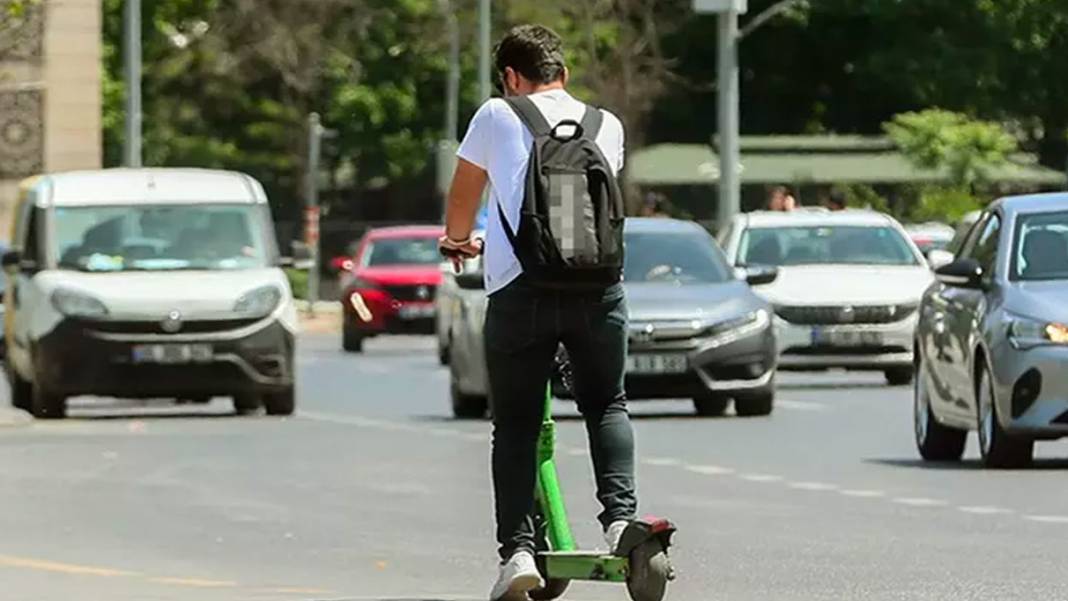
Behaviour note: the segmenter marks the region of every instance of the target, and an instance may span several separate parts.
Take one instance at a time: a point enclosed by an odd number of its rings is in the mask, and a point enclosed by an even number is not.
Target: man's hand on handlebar
[[[478,238],[468,238],[467,240],[459,241],[452,240],[447,236],[442,236],[439,240],[438,248],[440,253],[451,261],[453,266],[454,272],[458,274],[462,272],[463,262],[465,260],[479,256],[483,250],[483,240]]]

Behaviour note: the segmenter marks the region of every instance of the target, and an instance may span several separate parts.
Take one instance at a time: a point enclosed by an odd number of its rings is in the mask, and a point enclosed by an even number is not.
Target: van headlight
[[[275,286],[269,285],[254,289],[244,294],[238,299],[233,308],[234,312],[242,315],[254,317],[262,317],[271,314],[279,304],[282,298],[281,291]]]
[[[758,310],[715,324],[708,328],[704,334],[705,336],[718,337],[724,335],[742,335],[762,329],[767,326],[770,321],[769,313],[764,309],[758,309]]]
[[[1055,322],[1048,322],[1017,316],[1012,316],[1008,328],[1008,334],[1010,341],[1015,348],[1022,349],[1032,348],[1036,346],[1049,344],[1068,345],[1068,325]]]
[[[64,316],[77,318],[98,319],[106,317],[109,312],[106,306],[99,300],[85,293],[66,288],[57,288],[51,295],[51,302],[54,308]]]

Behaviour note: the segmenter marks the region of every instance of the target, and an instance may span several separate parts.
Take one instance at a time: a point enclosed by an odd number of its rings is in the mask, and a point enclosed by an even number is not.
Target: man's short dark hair
[[[548,84],[558,80],[564,75],[565,65],[561,38],[549,28],[539,25],[528,24],[514,27],[501,39],[495,50],[495,66],[498,74],[503,74],[506,67],[510,67],[527,79],[536,84]]]
[[[833,206],[842,208],[846,208],[848,202],[845,194],[840,189],[832,189],[829,195],[829,203]]]

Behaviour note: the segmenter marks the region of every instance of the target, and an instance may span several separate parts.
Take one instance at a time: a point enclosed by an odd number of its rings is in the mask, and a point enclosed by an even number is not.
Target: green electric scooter
[[[551,412],[553,395],[551,384],[547,389],[542,423],[537,448],[537,504],[539,512],[535,517],[536,534],[538,543],[537,564],[545,583],[544,587],[529,592],[530,598],[536,601],[552,600],[562,595],[571,580],[578,580],[625,583],[632,601],[661,601],[666,593],[667,583],[676,577],[667,553],[676,527],[668,520],[660,518],[645,518],[632,522],[623,533],[616,549],[606,552],[578,550],[570,528],[554,461],[555,427]],[[570,375],[566,360],[557,366],[565,387],[570,389]]]

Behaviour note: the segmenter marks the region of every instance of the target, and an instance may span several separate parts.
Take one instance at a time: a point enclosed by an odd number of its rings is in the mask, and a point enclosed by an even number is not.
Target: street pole
[[[126,93],[125,104],[125,131],[124,166],[136,168],[142,166],[142,118],[141,95],[142,54],[141,43],[141,0],[126,0],[124,26],[124,54]]]
[[[305,241],[308,246],[312,263],[308,279],[308,291],[309,313],[314,314],[314,306],[319,297],[320,277],[320,262],[319,221],[320,213],[318,191],[318,179],[321,150],[321,139],[323,131],[319,114],[314,112],[309,114],[307,119],[308,139],[307,169],[305,176]]]
[[[446,16],[446,26],[448,31],[449,45],[449,67],[446,85],[446,107],[444,135],[446,140],[456,141],[458,137],[458,121],[460,73],[460,35],[457,19],[451,7],[451,3],[446,0],[445,4]]]
[[[740,161],[739,138],[739,73],[737,49],[738,23],[738,11],[732,6],[719,14],[717,87],[718,91],[718,120],[720,169],[719,192],[719,211],[720,225],[725,226],[740,210],[740,186],[739,167]]]
[[[479,11],[479,85],[480,101],[484,101],[490,98],[491,94],[490,67],[491,39],[491,0],[480,0]]]

